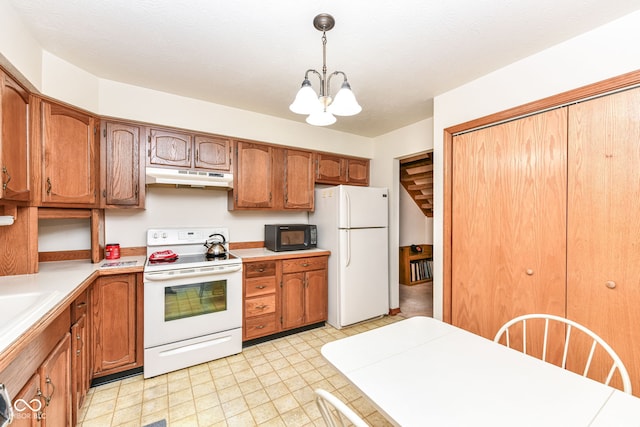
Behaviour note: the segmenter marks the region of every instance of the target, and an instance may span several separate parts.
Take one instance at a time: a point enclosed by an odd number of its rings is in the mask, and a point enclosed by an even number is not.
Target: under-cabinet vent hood
[[[181,169],[170,169],[146,167],[146,185],[158,185],[182,187],[208,188],[215,189],[223,189],[230,190],[233,186],[233,175],[226,173],[200,171]]]

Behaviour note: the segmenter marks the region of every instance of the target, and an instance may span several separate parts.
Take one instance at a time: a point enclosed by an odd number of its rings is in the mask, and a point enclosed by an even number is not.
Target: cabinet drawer
[[[270,261],[266,262],[247,263],[244,265],[245,277],[248,278],[254,277],[275,276],[276,265],[274,261]]]
[[[252,317],[271,313],[275,313],[275,305],[276,301],[275,294],[272,294],[263,296],[252,298],[245,301],[245,317]]]
[[[320,256],[318,257],[313,257],[293,259],[283,260],[283,273],[288,273],[321,269],[327,268],[327,256]]]
[[[88,298],[88,288],[72,303],[71,308],[71,322],[72,324],[78,321],[83,315],[87,313],[89,301]]]
[[[262,277],[250,278],[245,281],[245,296],[247,298],[266,294],[275,293],[276,287],[276,279],[273,275],[269,277]]]
[[[245,338],[249,339],[266,335],[277,332],[278,331],[277,324],[276,316],[274,313],[273,315],[263,316],[247,319],[245,323]]]

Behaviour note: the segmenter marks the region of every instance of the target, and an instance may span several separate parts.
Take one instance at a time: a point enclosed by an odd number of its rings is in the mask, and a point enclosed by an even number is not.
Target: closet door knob
[[[614,289],[616,287],[616,283],[613,281],[607,281],[605,284],[607,288],[612,289]]]

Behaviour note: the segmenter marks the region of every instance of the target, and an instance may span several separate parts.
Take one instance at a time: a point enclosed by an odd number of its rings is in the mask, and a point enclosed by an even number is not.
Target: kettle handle
[[[224,235],[218,233],[214,233],[214,234],[209,235],[209,239],[208,240],[215,236],[220,236],[222,238],[222,242],[221,242],[222,244],[226,243],[226,239],[225,239]]]

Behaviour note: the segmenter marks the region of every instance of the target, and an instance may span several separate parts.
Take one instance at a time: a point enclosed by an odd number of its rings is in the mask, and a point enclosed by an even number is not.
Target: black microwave
[[[302,224],[265,224],[265,247],[270,250],[280,252],[280,251],[301,250],[315,248],[317,244],[317,229],[316,225]]]

